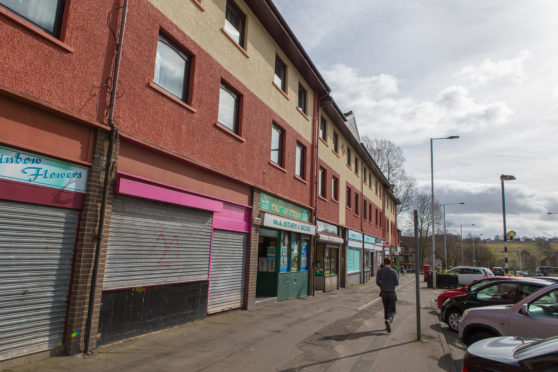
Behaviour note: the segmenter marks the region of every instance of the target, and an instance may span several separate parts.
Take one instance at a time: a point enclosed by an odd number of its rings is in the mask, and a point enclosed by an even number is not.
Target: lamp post
[[[503,224],[504,251],[505,255],[505,272],[507,276],[509,270],[508,261],[507,237],[506,221],[505,200],[505,196],[504,181],[509,181],[516,180],[516,177],[512,175],[506,175],[502,174],[500,177],[501,185],[502,202]]]
[[[437,138],[430,138],[431,177],[431,206],[432,228],[432,254],[433,276],[433,289],[437,288],[436,287],[436,272],[435,267],[436,269],[435,256],[435,229],[434,206],[434,186],[433,155],[433,140],[459,139],[459,136],[454,135],[452,136]]]
[[[446,229],[445,208],[448,205],[463,205],[466,203],[462,202],[457,202],[459,203],[447,203],[443,204],[443,213],[444,233],[444,268],[447,269],[447,256],[446,237],[447,232]]]

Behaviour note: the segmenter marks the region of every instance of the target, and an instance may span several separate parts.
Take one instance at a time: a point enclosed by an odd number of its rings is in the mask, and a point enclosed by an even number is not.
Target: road
[[[414,371],[419,372],[460,371],[463,351],[459,349],[455,334],[438,322],[432,300],[441,291],[428,289],[421,283],[421,302],[422,332],[420,342],[416,338],[415,278],[408,275],[402,279],[398,292],[397,313],[390,335],[385,330],[382,306],[378,289],[373,282],[334,292],[262,306],[250,311],[239,310],[213,315],[204,320],[101,347],[95,355],[89,357],[77,356],[48,358],[7,369],[11,371],[115,371],[283,371]],[[452,358],[457,368],[452,368]],[[444,345],[445,337],[449,341]]]

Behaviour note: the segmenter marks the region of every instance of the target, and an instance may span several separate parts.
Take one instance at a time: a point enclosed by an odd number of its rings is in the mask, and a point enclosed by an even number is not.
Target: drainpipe
[[[122,48],[128,9],[128,0],[124,0],[122,18],[120,28],[120,33],[115,58],[113,84],[110,95],[110,99],[108,121],[110,128],[110,141],[106,157],[105,170],[102,194],[101,204],[99,212],[99,221],[95,251],[93,271],[92,275],[89,298],[89,302],[86,325],[85,340],[85,348],[84,352],[86,355],[90,354],[90,347],[93,318],[93,314],[95,302],[95,293],[97,289],[97,283],[101,245],[104,227],[105,212],[109,187],[109,180],[114,147],[116,141],[118,137],[118,129],[114,122],[114,116],[116,95],[121,61]]]
[[[360,215],[360,223],[362,238],[362,243],[361,266],[361,283],[364,284],[365,282],[365,274],[364,259],[365,251],[364,246],[365,242],[364,237],[364,228],[363,217],[366,212],[365,210],[364,203],[365,198],[364,193],[364,174],[365,164],[364,160],[361,160],[362,168],[360,173],[362,202],[361,201],[362,211]]]

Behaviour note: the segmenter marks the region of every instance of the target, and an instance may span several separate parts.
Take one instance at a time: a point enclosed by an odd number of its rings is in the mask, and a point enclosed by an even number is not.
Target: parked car
[[[556,282],[558,282],[558,277],[554,277],[540,276],[536,276],[537,279],[542,279],[551,281]]]
[[[493,274],[497,276],[505,276],[505,272],[503,268],[501,267],[493,267],[492,270]]]
[[[441,307],[441,320],[447,323],[451,330],[458,332],[460,320],[464,311],[471,308],[495,305],[506,305],[513,304],[537,291],[538,289],[552,284],[552,282],[533,278],[514,278],[516,279],[502,280],[489,283],[476,289],[466,294],[454,297]]]
[[[558,334],[558,282],[537,291],[513,305],[501,306],[490,306],[465,310],[459,328],[459,337],[468,345],[485,338],[499,336],[549,337]]]
[[[541,371],[550,372],[558,370],[558,336],[542,340],[538,339],[528,339],[516,337],[502,337],[492,338],[480,341],[472,345],[468,348],[463,360],[463,365],[462,370],[465,372],[476,372],[497,371],[508,372]]]
[[[494,277],[489,277],[474,281],[467,285],[456,289],[452,289],[444,291],[437,297],[437,301],[438,309],[441,309],[445,301],[449,301],[450,298],[460,295],[466,294],[486,284],[491,281],[498,280],[506,280],[513,279],[516,277],[496,276],[492,276]]]
[[[448,270],[448,274],[458,274],[458,285],[466,285],[476,280],[494,276],[491,270],[487,268],[470,266],[457,266]]]

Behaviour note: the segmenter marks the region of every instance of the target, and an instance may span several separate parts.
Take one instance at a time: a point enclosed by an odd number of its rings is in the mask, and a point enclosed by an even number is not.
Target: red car
[[[489,277],[474,281],[467,285],[460,288],[448,290],[440,294],[437,298],[437,303],[438,309],[441,309],[444,301],[449,299],[453,297],[469,293],[470,291],[475,289],[487,283],[490,281],[506,279],[517,279],[516,277],[498,276]]]

